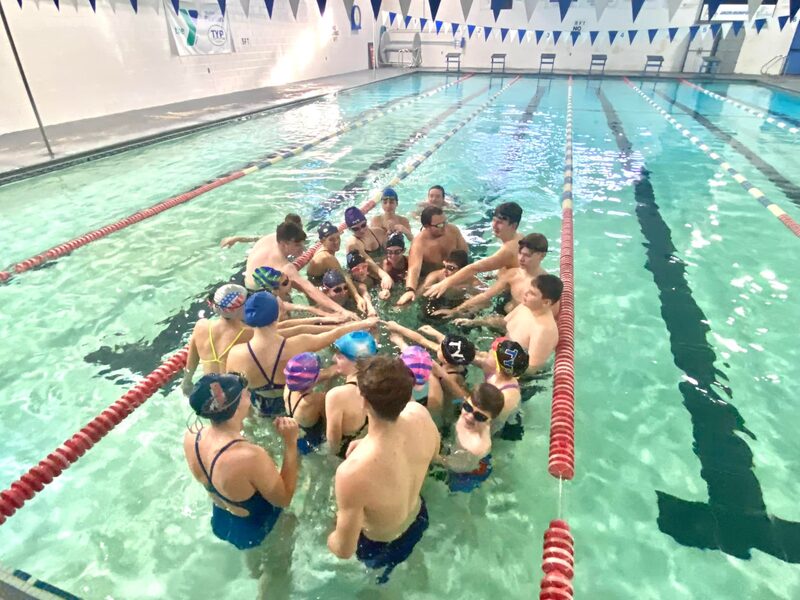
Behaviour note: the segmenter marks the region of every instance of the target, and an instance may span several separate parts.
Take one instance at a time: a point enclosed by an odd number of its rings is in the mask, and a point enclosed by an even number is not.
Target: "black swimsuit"
[[[319,418],[316,423],[307,427],[302,425],[298,425],[303,432],[302,437],[299,437],[297,441],[298,449],[302,455],[309,454],[322,444],[325,438],[325,427],[322,418]],[[292,403],[292,391],[289,391],[287,402],[289,406],[288,416],[293,418],[296,411],[299,405],[305,397],[310,394],[307,392],[301,394],[294,405]]]
[[[343,435],[337,455],[340,458],[345,459],[347,449],[350,443],[359,437],[362,432],[368,427],[368,418],[365,416],[365,421],[359,429],[355,433],[347,435]],[[357,382],[345,382],[345,385],[351,385],[358,386]]]
[[[252,348],[250,342],[247,343],[247,347],[253,360],[266,381],[261,387],[251,389],[251,403],[258,409],[261,416],[266,417],[271,417],[282,416],[286,414],[283,399],[284,384],[278,384],[274,382],[281,356],[286,340],[283,339],[275,360],[272,372],[271,377],[267,376],[265,371]]]

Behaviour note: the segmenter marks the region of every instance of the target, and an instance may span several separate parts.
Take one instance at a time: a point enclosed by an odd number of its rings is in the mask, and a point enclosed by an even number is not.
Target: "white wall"
[[[688,31],[684,29],[678,32],[674,43],[670,43],[666,33],[659,33],[651,45],[646,28],[687,27],[694,24],[698,11],[698,0],[685,0],[670,22],[665,0],[646,0],[634,24],[632,20],[630,0],[611,0],[598,21],[593,3],[582,0],[572,4],[562,24],[557,3],[546,0],[539,0],[532,18],[529,22],[522,0],[514,0],[511,10],[502,11],[496,23],[488,0],[475,0],[466,21],[457,0],[443,0],[436,19],[447,22],[439,34],[423,33],[423,67],[444,67],[446,54],[455,48],[439,45],[425,45],[425,41],[452,40],[450,22],[491,26],[493,30],[488,41],[484,41],[484,33],[477,28],[471,39],[467,39],[461,63],[463,68],[489,68],[492,53],[506,53],[506,67],[517,69],[538,69],[541,53],[557,53],[556,69],[587,70],[592,54],[608,54],[607,70],[641,70],[648,54],[664,56],[663,70],[680,71],[688,42]],[[796,23],[787,25],[782,32],[778,32],[777,22],[773,21],[757,36],[749,29],[738,34],[747,36],[736,69],[736,73],[758,73],[761,65],[774,55],[787,53]],[[430,11],[426,0],[412,0],[409,15],[430,18]],[[582,34],[574,48],[569,33],[575,25],[580,25]],[[400,13],[397,0],[385,0],[381,9]],[[780,0],[775,15],[788,14],[789,0]],[[622,30],[626,35],[619,35],[612,45],[606,32],[610,29]],[[521,45],[518,40],[517,29],[528,29],[530,33]],[[553,45],[551,30],[563,30],[557,45]],[[503,26],[511,29],[505,41],[501,43],[499,30]],[[546,31],[540,43],[536,45],[533,29]],[[592,47],[588,34],[591,29],[601,31]],[[639,29],[632,46],[627,37],[628,29]],[[401,31],[405,28],[399,18],[389,29]],[[705,39],[710,48],[712,37],[710,31]],[[425,32],[435,31],[430,23]],[[411,27],[420,30],[416,21]],[[704,35],[701,30],[695,41]]]
[[[373,39],[372,19],[367,17],[370,3],[362,1],[363,29],[351,33],[348,15],[341,0],[329,0],[322,19],[315,0],[301,0],[297,21],[292,17],[288,0],[276,0],[271,21],[262,0],[251,0],[248,18],[239,0],[228,0],[227,8],[233,40],[249,37],[249,44],[230,54],[180,57],[173,52],[162,0],[140,0],[137,15],[126,0],[97,0],[97,14],[93,13],[87,0],[62,0],[59,12],[51,0],[24,0],[21,10],[15,0],[1,0],[44,123],[53,124],[186,100],[367,69],[367,43]],[[36,127],[4,33],[0,30],[0,133]],[[333,26],[339,31],[338,39],[333,40]]]

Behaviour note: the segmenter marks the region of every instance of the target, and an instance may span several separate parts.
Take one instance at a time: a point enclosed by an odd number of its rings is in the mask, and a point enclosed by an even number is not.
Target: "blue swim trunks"
[[[463,492],[468,493],[479,487],[490,475],[492,471],[491,458],[491,453],[479,461],[479,466],[475,471],[461,473],[452,471],[448,471],[448,485],[451,492]]]
[[[363,533],[359,537],[356,555],[367,567],[375,569],[384,569],[382,574],[378,576],[377,583],[382,584],[387,583],[392,570],[410,556],[415,546],[421,539],[423,534],[429,525],[429,517],[424,499],[420,497],[420,508],[416,518],[403,534],[398,538],[390,542],[379,542],[368,539]]]

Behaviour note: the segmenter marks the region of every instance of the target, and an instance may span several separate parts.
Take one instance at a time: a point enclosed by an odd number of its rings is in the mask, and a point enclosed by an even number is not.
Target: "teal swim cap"
[[[365,331],[356,331],[344,335],[334,342],[335,348],[343,355],[347,358],[352,361],[362,358],[373,356],[377,353],[377,344],[373,336]]]

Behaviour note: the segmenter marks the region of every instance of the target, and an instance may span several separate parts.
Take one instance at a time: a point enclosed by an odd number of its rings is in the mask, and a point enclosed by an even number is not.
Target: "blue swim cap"
[[[237,410],[242,393],[246,386],[246,382],[239,376],[235,374],[221,374],[216,373],[205,375],[196,383],[189,398],[190,405],[197,415],[209,419],[215,423],[221,423],[230,419]]]
[[[382,199],[385,198],[392,198],[396,201],[398,200],[398,196],[396,192],[393,188],[389,187],[387,187],[383,190],[382,195]]]
[[[344,335],[334,342],[335,348],[343,355],[347,358],[352,361],[362,358],[373,356],[377,353],[377,344],[372,335],[365,331],[356,331]]]
[[[345,283],[345,278],[341,271],[334,269],[328,269],[323,276],[322,282],[325,287],[330,289],[335,287],[338,285]]]
[[[361,210],[357,207],[353,207],[346,208],[345,213],[345,222],[348,228],[366,221],[366,218]]]
[[[279,304],[277,299],[270,292],[262,291],[252,295],[246,300],[245,307],[244,320],[246,324],[252,327],[262,327],[267,326],[276,321],[279,315]]]

